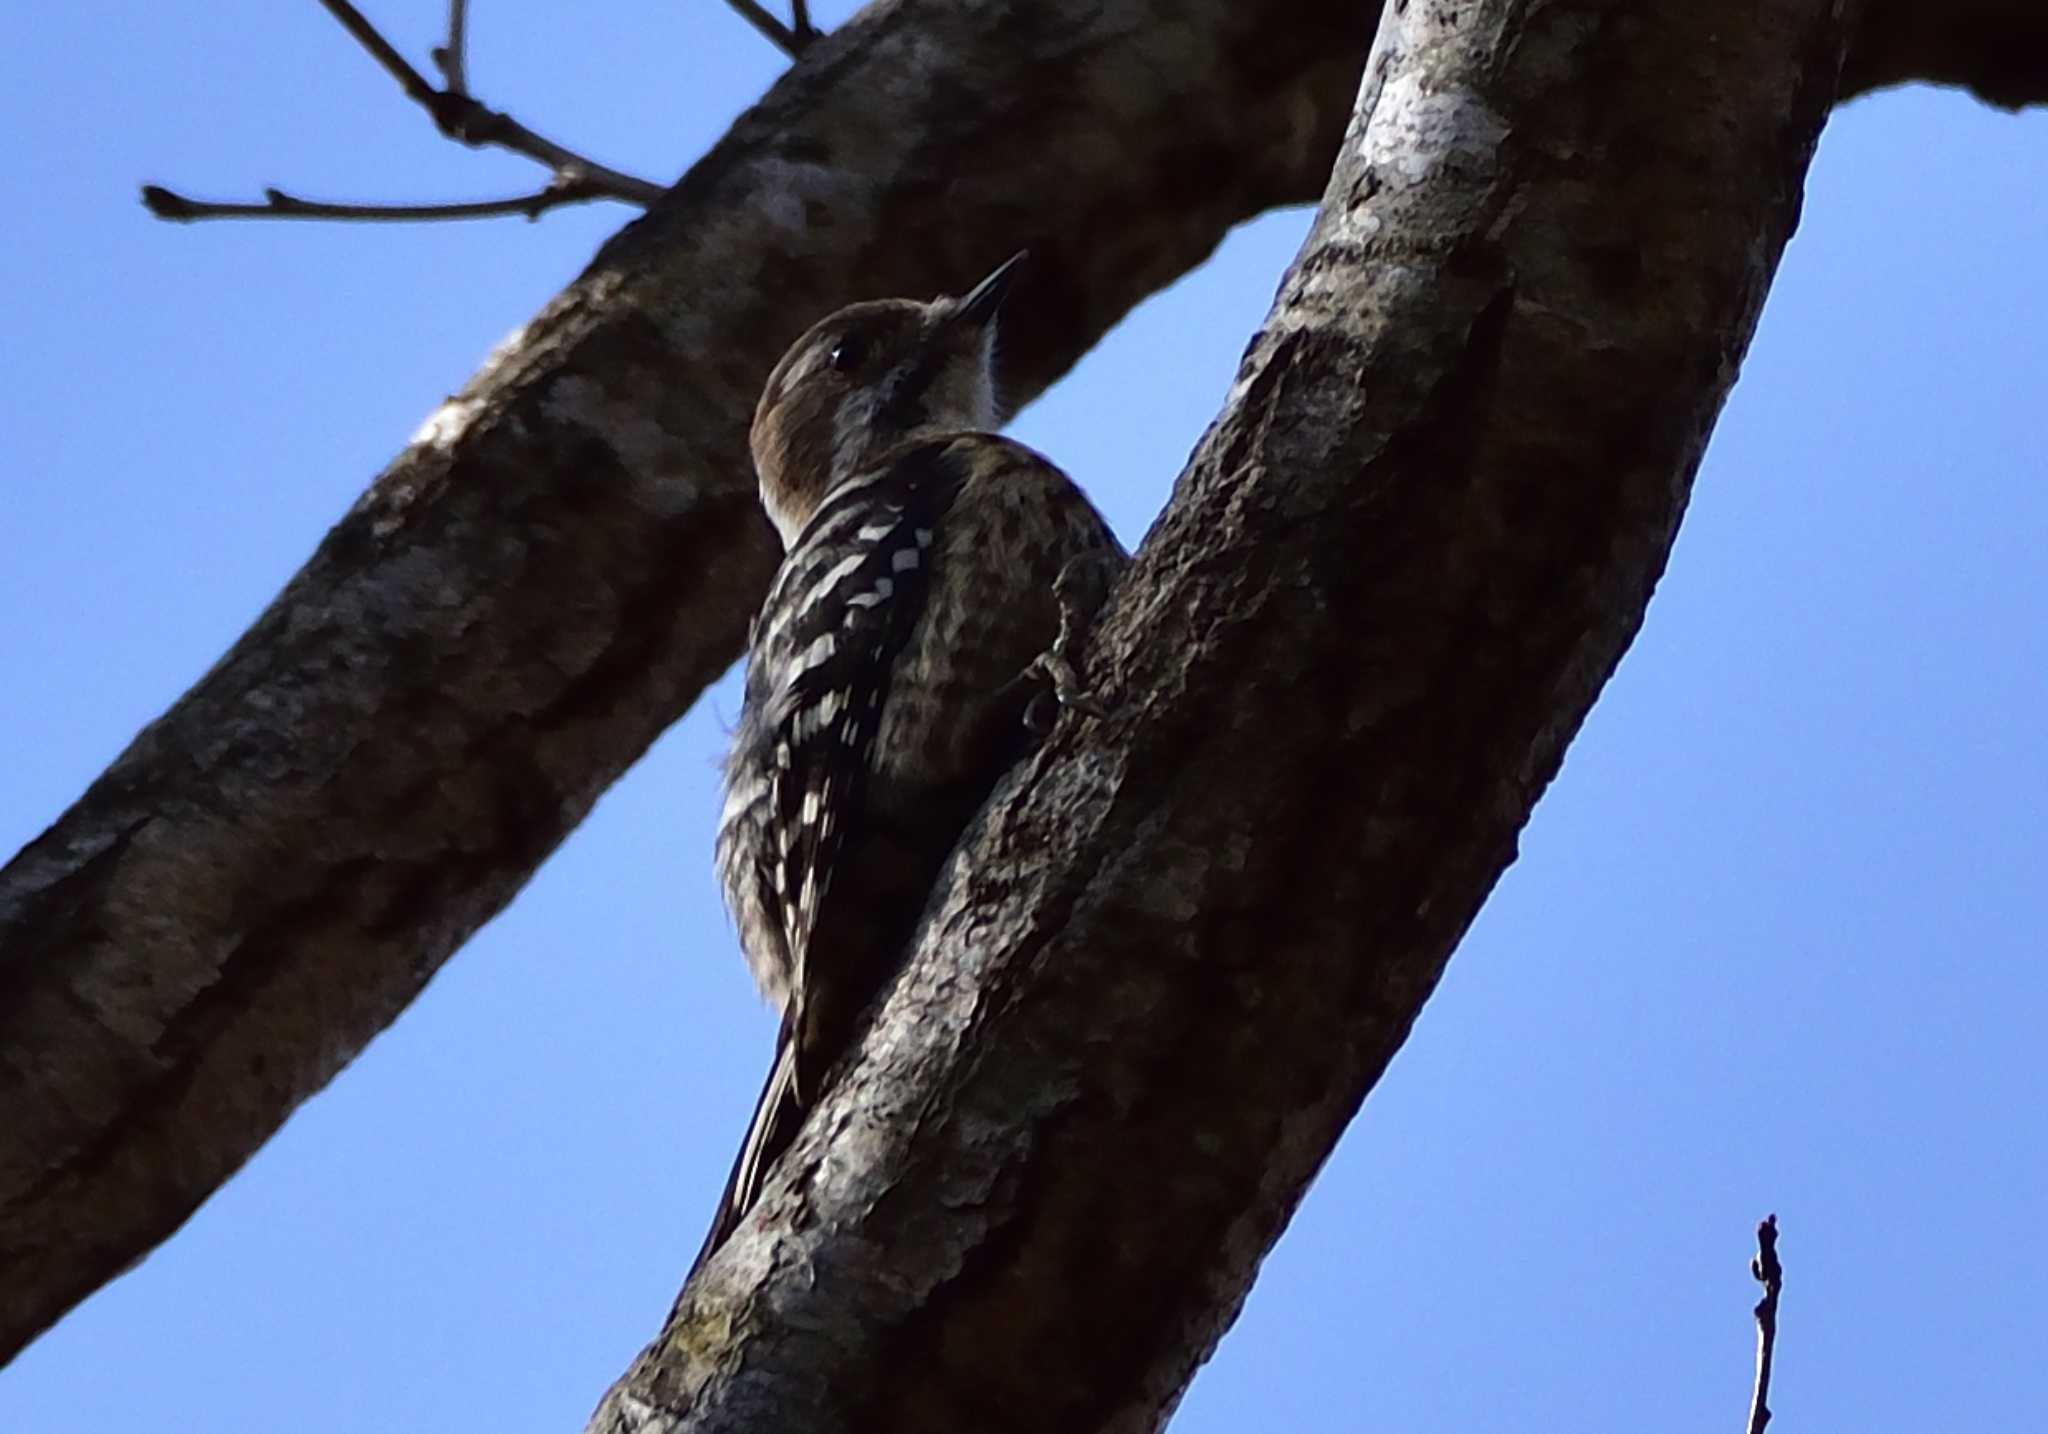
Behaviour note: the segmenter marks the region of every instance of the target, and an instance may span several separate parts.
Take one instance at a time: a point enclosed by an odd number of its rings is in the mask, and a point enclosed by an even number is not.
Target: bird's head
[[[992,429],[998,417],[992,377],[996,314],[1022,253],[998,267],[964,296],[931,300],[881,300],[852,305],[820,321],[797,340],[772,371],[755,412],[750,438],[763,504],[788,548],[821,503],[834,488],[907,439],[930,433]]]

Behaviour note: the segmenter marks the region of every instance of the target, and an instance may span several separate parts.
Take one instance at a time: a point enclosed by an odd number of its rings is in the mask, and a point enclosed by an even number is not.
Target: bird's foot
[[[1112,709],[1085,684],[1076,663],[1092,631],[1096,617],[1124,563],[1120,555],[1092,554],[1071,559],[1061,570],[1053,584],[1060,615],[1059,628],[1052,646],[1032,663],[1026,674],[1045,681],[1048,688],[1026,708],[1025,725],[1040,737],[1050,733],[1060,710],[1071,710],[1096,719],[1111,717]]]

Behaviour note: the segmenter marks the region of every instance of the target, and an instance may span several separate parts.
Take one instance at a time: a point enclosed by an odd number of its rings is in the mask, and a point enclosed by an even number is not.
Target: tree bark
[[[1376,7],[1314,0],[1237,4],[1041,0],[974,7],[878,6],[821,43],[649,215],[626,230],[422,429],[237,646],[0,877],[0,1361],[165,1236],[407,1003],[462,940],[509,899],[606,787],[731,659],[774,558],[742,458],[754,387],[788,337],[838,301],[955,286],[1021,244],[1035,251],[1031,295],[1005,333],[1011,394],[1033,396],[1135,303],[1203,258],[1233,222],[1317,192],[1348,108]],[[1859,86],[1926,74],[2010,103],[2048,98],[2048,59],[2000,38],[2035,34],[2039,18],[2014,0],[1941,5],[1878,3]]]
[[[1843,69],[1844,96],[1911,80],[1960,86],[1989,103],[2012,109],[2048,101],[2048,9],[2034,0],[1869,0]]]
[[[881,6],[822,42],[645,218],[630,226],[419,432],[237,646],[0,877],[0,1360],[167,1235],[407,1003],[462,940],[506,903],[600,794],[736,655],[777,553],[754,496],[743,436],[755,393],[782,346],[820,313],[852,298],[957,287],[1022,245],[1034,251],[1028,298],[1005,331],[1009,392],[1033,397],[1135,303],[1202,259],[1236,221],[1317,191],[1342,124],[1373,16],[1332,0],[1257,6],[1036,0],[1007,7]]]
[[[1263,1256],[1435,984],[1592,701],[1637,630],[1800,203],[1804,174],[1836,89],[1848,31],[1839,0],[1643,7],[1620,0],[1414,0],[1389,12],[1317,221],[1215,424],[1114,600],[1088,675],[1115,715],[1100,723],[1069,717],[970,834],[874,1027],[738,1234],[685,1290],[665,1329],[600,1404],[592,1431],[1152,1430],[1238,1310]]]

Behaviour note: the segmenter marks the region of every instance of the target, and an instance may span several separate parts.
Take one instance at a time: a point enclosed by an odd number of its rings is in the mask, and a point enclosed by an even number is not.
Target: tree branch
[[[1747,1428],[1749,1434],[1763,1434],[1771,1416],[1768,1400],[1774,1353],[1778,1302],[1782,1287],[1782,1269],[1776,1251],[1777,1232],[1776,1219],[1773,1213],[1757,1226],[1758,1253],[1751,1262],[1751,1274],[1763,1287],[1762,1295],[1754,1308],[1758,1336],[1754,1387]]]
[[[431,52],[431,57],[442,74],[450,93],[467,93],[466,59],[466,22],[467,0],[450,0],[446,42]]]
[[[165,1236],[406,1004],[468,933],[506,903],[608,784],[731,662],[777,551],[755,498],[744,432],[761,381],[784,345],[822,311],[876,293],[931,294],[969,281],[1024,244],[1034,251],[1030,293],[1004,332],[1005,391],[1028,400],[1132,306],[1200,261],[1240,219],[1317,193],[1342,127],[1372,19],[1346,0],[1176,3],[1167,27],[1154,0],[1035,0],[994,27],[984,7],[879,6],[837,32],[832,67],[800,67],[429,420],[241,641],[0,876],[0,1351],[0,1360]]]
[[[503,113],[489,109],[452,81],[446,90],[434,88],[348,0],[319,1],[398,83],[406,95],[424,108],[443,135],[471,147],[497,146],[541,162],[556,173],[578,175],[599,186],[609,196],[646,207],[661,195],[663,187],[609,168],[545,139]],[[451,7],[449,43],[445,47],[460,69],[464,12],[458,4]]]
[[[1032,397],[1134,304],[1200,261],[1237,220],[1317,193],[1349,107],[1373,14],[1341,1],[1038,0],[1006,7],[877,6],[834,35],[834,65],[799,67],[425,425],[241,641],[0,876],[0,1322],[0,1360],[165,1236],[406,1004],[461,941],[506,902],[599,794],[732,658],[774,559],[743,457],[745,426],[760,380],[784,343],[819,313],[859,296],[936,293],[1029,244],[1033,291],[1005,327],[1006,391]],[[1356,1039],[1303,1106],[1280,1078],[1301,1068],[1291,1053],[1230,1103],[1276,1100],[1277,1126],[1303,1142],[1226,1225],[1232,1259],[1278,1224],[1298,1165],[1400,1026],[1396,1003],[1372,1040]],[[1275,940],[1378,953],[1403,918],[1445,941],[1447,895],[1377,906],[1347,873],[1336,905],[1270,900]],[[1372,527],[1366,547],[1222,551],[1207,581],[1268,581],[1289,562],[1344,583],[1383,538]],[[1321,629],[1323,666],[1289,678],[1314,695],[1365,672],[1388,703],[1433,688]],[[1147,842],[1168,841],[1158,912],[1184,907],[1169,877],[1195,859],[1287,870],[1231,832],[1215,847],[1178,847],[1163,817]],[[1995,21],[1995,0],[1936,6],[1874,0],[1872,17],[1918,10],[1943,55],[1981,53],[1942,31]],[[1560,376],[1603,358],[1646,416],[1666,415],[1670,400],[1634,386],[1666,349],[1565,351]],[[1590,215],[1614,282],[1662,270],[1662,256]],[[1282,407],[1226,429],[1236,444],[1318,441]],[[1242,502],[1284,516],[1307,511],[1270,467],[1250,470]],[[1496,796],[1473,766],[1434,797],[1436,821]],[[1445,669],[1463,723],[1493,698],[1468,687],[1492,668],[1470,659]],[[1173,753],[1161,728],[1118,753],[1140,779]],[[1393,619],[1344,590],[1336,615],[1383,640]],[[1286,364],[1253,355],[1261,403],[1289,392]],[[1214,444],[1200,478],[1207,513],[1229,511]],[[1891,52],[1850,72],[1882,84],[1918,73]],[[1548,539],[1599,555],[1600,531],[1561,523]],[[2048,50],[2007,58],[2047,98]],[[1384,957],[1390,1001],[1430,969]],[[1516,609],[1481,603],[1479,635],[1495,638]],[[1322,971],[1356,1005],[1356,958]],[[1330,787],[1330,801],[1376,811],[1383,794]],[[1233,1046],[1200,1044],[1189,1026],[1197,1075]],[[1327,832],[1383,853],[1385,831]],[[1255,790],[1244,820],[1283,811]],[[1392,501],[1365,483],[1343,505]],[[1645,136],[1678,109],[1646,108]],[[1384,799],[1419,800],[1399,781]]]
[[[466,0],[450,0],[446,42],[431,53],[448,84],[438,90],[347,0],[319,1],[398,83],[407,96],[423,107],[444,135],[471,147],[498,146],[549,166],[554,178],[535,194],[485,201],[417,204],[364,204],[306,201],[270,187],[264,203],[196,201],[157,185],[143,186],[143,202],[155,217],[178,222],[222,218],[408,221],[449,220],[522,215],[532,220],[551,209],[599,199],[612,199],[647,207],[663,194],[662,186],[611,169],[543,138],[505,114],[486,107],[466,91]]]
[[[1846,95],[1914,81],[1961,86],[1987,102],[2009,109],[2048,102],[2048,9],[2034,0],[1867,0],[1856,42],[1845,64],[1842,87]]]
[[[1235,1313],[1266,1250],[1413,1022],[1593,700],[1637,629],[1799,206],[1804,173],[1834,92],[1846,33],[1836,0],[1761,0],[1742,11],[1597,0],[1484,0],[1390,10],[1317,221],[1231,392],[1093,638],[1086,679],[1117,715],[1065,725],[997,797],[960,852],[876,1024],[739,1230],[686,1288],[665,1328],[598,1407],[596,1433],[1156,1429]]]
[[[793,23],[785,24],[756,0],[726,0],[730,7],[792,59],[799,58],[820,33],[811,25],[805,0],[794,0],[792,7]]]
[[[375,27],[347,0],[319,0],[360,45],[397,81],[408,96],[432,113],[444,93],[431,85]]]
[[[228,218],[342,220],[354,221],[443,221],[520,215],[532,221],[551,209],[613,197],[598,185],[581,176],[557,180],[530,194],[491,200],[429,204],[371,204],[304,200],[275,188],[266,188],[264,203],[198,201],[156,185],[142,186],[144,206],[159,219],[181,222]]]

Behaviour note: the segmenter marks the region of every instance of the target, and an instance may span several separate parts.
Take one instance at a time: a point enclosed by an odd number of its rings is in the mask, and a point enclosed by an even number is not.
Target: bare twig
[[[159,218],[181,222],[218,218],[265,218],[396,221],[432,221],[522,215],[531,219],[555,208],[604,198],[647,206],[662,194],[662,187],[597,163],[541,137],[504,114],[485,107],[468,93],[466,71],[467,0],[449,0],[447,38],[431,55],[447,84],[442,90],[430,83],[348,0],[321,0],[322,4],[428,114],[443,134],[473,148],[494,144],[549,166],[552,180],[535,193],[485,201],[418,204],[361,204],[306,201],[272,187],[262,203],[196,201],[159,186],[143,186],[144,205]]]
[[[398,81],[409,97],[431,110],[440,93],[414,68],[348,0],[321,0],[322,4],[377,61]]]
[[[603,166],[538,135],[509,116],[481,104],[456,82],[462,68],[461,38],[466,25],[465,6],[451,0],[450,33],[443,69],[452,61],[457,71],[447,90],[437,89],[386,40],[348,0],[319,1],[399,84],[409,98],[422,106],[445,136],[472,147],[499,146],[547,165],[558,175],[580,176],[599,190],[590,197],[609,197],[645,206],[660,196],[663,187]]]
[[[531,220],[554,208],[616,197],[583,176],[566,176],[531,194],[491,200],[434,204],[355,204],[304,200],[275,188],[266,188],[264,203],[197,201],[159,186],[147,185],[142,188],[143,204],[159,219],[181,222],[229,218],[300,219],[371,221],[437,221],[521,215]]]
[[[446,43],[432,51],[431,56],[444,77],[447,91],[458,94],[467,94],[466,63],[466,22],[467,0],[450,0]]]
[[[1777,1230],[1776,1217],[1773,1213],[1757,1226],[1758,1253],[1751,1262],[1751,1274],[1763,1287],[1763,1293],[1754,1308],[1758,1335],[1755,1382],[1747,1429],[1749,1434],[1762,1434],[1772,1415],[1767,1403],[1772,1369],[1779,1298],[1782,1286],[1782,1269],[1776,1253]]]
[[[726,0],[729,5],[763,35],[792,58],[798,58],[820,34],[809,19],[807,0],[792,0],[793,23],[786,24],[755,0]]]

